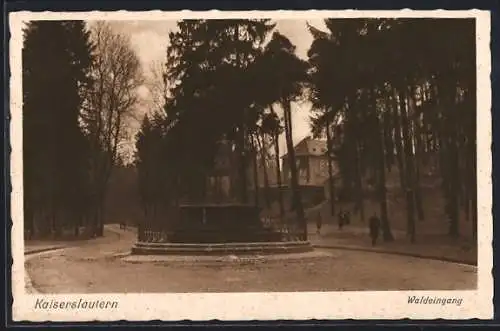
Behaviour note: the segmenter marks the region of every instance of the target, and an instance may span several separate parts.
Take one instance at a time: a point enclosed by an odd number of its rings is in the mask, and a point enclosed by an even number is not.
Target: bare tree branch
[[[122,146],[129,137],[130,120],[134,120],[139,98],[137,91],[144,81],[139,60],[132,48],[128,37],[114,31],[108,23],[97,21],[90,25],[91,37],[95,47],[94,52],[95,59],[92,70],[93,85],[87,90],[85,106],[82,113],[82,120],[85,131],[91,143],[91,177],[94,190],[96,208],[100,209],[106,193],[107,185],[113,167],[121,160],[124,153]],[[99,210],[96,215],[100,214]]]

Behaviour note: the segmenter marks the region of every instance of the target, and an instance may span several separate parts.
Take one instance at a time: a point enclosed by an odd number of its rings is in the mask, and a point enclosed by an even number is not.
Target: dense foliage
[[[61,236],[64,229],[71,225],[74,229],[74,234],[78,235],[81,226],[86,226],[90,235],[102,235],[103,223],[103,206],[111,170],[119,161],[118,145],[123,139],[124,127],[126,122],[125,114],[134,108],[136,82],[140,81],[138,61],[126,39],[113,31],[106,23],[94,22],[92,30],[82,21],[33,21],[26,24],[23,51],[23,135],[25,230],[30,234]]]

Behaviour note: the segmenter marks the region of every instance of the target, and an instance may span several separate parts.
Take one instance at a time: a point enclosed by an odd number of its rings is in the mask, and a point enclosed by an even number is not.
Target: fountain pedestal
[[[280,241],[282,235],[265,228],[260,221],[258,208],[252,205],[238,204],[192,204],[179,206],[179,216],[178,221],[173,224],[170,232],[168,241],[174,243],[214,243]]]
[[[152,231],[142,231],[143,235],[133,248],[131,253],[138,254],[196,255],[259,254],[297,253],[309,251],[313,249],[308,241],[287,241],[283,238],[288,235],[263,226],[259,216],[259,208],[254,205],[222,201],[230,201],[230,175],[235,166],[231,163],[232,148],[226,143],[221,143],[219,152],[212,172],[208,177],[208,189],[206,201],[213,199],[219,203],[202,203],[179,205],[161,227]]]
[[[310,252],[314,249],[308,241],[283,241],[282,233],[265,228],[259,218],[259,210],[255,206],[240,204],[195,204],[179,206],[177,219],[170,225],[167,234],[167,242],[137,242],[132,249],[132,254],[145,255],[197,255],[201,256],[210,255],[261,255]]]

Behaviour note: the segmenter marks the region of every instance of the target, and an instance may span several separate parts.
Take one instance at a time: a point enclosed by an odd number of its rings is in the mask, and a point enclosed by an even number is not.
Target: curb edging
[[[67,248],[67,246],[54,246],[50,247],[43,248],[37,249],[35,249],[27,251],[24,252],[24,256],[27,256],[39,253],[41,253],[56,250],[60,249]]]
[[[445,257],[432,256],[414,253],[400,252],[396,251],[392,251],[380,249],[371,249],[360,247],[345,246],[335,245],[313,245],[314,248],[327,249],[334,249],[356,251],[369,252],[373,253],[393,255],[413,257],[423,259],[433,260],[452,263],[458,264],[462,264],[470,266],[477,268],[477,263],[473,263],[469,261],[465,260],[451,258]]]

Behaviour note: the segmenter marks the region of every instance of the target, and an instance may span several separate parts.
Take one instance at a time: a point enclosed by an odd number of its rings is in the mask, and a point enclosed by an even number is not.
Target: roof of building
[[[321,156],[325,155],[327,151],[327,147],[326,140],[314,139],[309,136],[303,139],[297,144],[296,144],[294,148],[296,156]],[[281,157],[283,158],[287,157],[288,153],[284,155]]]

